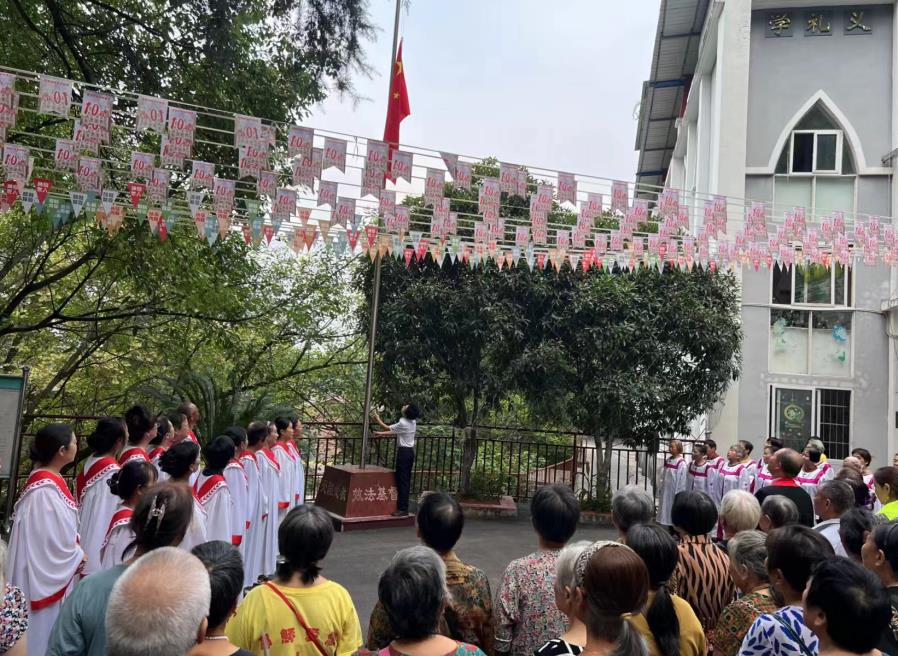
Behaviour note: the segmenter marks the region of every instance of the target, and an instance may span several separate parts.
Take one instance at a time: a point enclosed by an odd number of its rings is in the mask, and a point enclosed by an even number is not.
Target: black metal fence
[[[477,446],[469,477],[471,493],[476,497],[487,498],[507,495],[519,502],[527,502],[539,487],[549,484],[570,485],[581,500],[594,502],[600,507],[610,491],[632,483],[655,493],[658,468],[667,445],[665,440],[660,441],[657,449],[650,446],[633,447],[615,443],[609,451],[599,448],[592,437],[578,433],[495,426],[477,426]],[[419,424],[412,484],[412,493],[432,490],[457,491],[461,485],[465,432],[453,427]],[[307,422],[301,443],[306,469],[306,495],[314,499],[326,465],[355,464],[361,462],[362,424],[346,422]],[[366,464],[392,467],[395,459],[396,439],[371,436]],[[82,446],[97,417],[66,415],[26,417],[29,426],[58,421],[72,424]],[[6,496],[10,482],[17,491],[27,475],[29,461],[27,455],[32,434],[27,432],[23,434],[23,465],[13,480],[0,482],[0,499]],[[69,479],[75,478],[75,466],[62,473]],[[601,465],[605,458],[611,459],[605,471]]]

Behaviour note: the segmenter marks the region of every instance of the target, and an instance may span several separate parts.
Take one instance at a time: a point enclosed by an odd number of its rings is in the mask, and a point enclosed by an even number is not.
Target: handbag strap
[[[805,656],[814,656],[813,652],[807,647],[801,637],[787,621],[776,613],[770,615],[779,622],[789,638],[795,642],[799,646],[801,653]]]
[[[306,634],[307,639],[313,643],[322,656],[332,656],[324,647],[319,640],[314,630],[309,626],[300,612],[293,602],[289,599],[274,585],[267,581],[263,584],[274,592],[290,609],[293,613],[296,619]]]

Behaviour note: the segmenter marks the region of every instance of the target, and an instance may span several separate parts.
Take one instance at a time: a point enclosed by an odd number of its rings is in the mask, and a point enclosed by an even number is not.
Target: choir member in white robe
[[[763,458],[759,465],[755,479],[754,485],[751,491],[753,493],[771,484],[774,477],[770,474],[769,465],[770,460],[777,451],[783,447],[783,441],[778,438],[769,438],[766,443],[763,452]]]
[[[109,479],[110,492],[120,501],[110,521],[105,534],[100,555],[100,570],[107,570],[125,561],[132,554],[135,535],[130,522],[135,507],[148,488],[157,482],[157,470],[152,464],[141,461],[133,461],[126,465]]]
[[[749,486],[748,491],[752,492],[755,486],[755,482],[760,466],[759,462],[754,460],[751,455],[754,447],[752,443],[746,440],[739,440],[738,444],[742,445],[745,451],[745,455],[741,462],[746,466],[746,475],[749,480]]]
[[[168,475],[171,482],[191,487],[189,482],[193,474],[198,471],[200,449],[198,445],[189,440],[184,440],[168,449],[161,459],[162,471]],[[206,514],[196,494],[194,492],[194,510],[190,525],[180,547],[188,551],[194,547],[207,541],[206,532]]]
[[[168,417],[160,415],[157,419],[157,430],[156,435],[150,443],[150,449],[148,453],[148,457],[157,470],[157,474],[161,474],[159,461],[162,455],[174,442],[174,438],[175,432],[172,423]]]
[[[220,435],[213,440],[202,450],[206,466],[201,472],[194,486],[195,492],[206,514],[206,541],[219,540],[232,544],[239,543],[239,535],[232,525],[234,505],[228,483],[223,474],[235,451],[233,442],[228,436]]]
[[[692,491],[700,491],[706,493],[713,499],[714,497],[714,484],[717,474],[717,470],[710,465],[707,460],[707,447],[701,443],[697,443],[693,445],[692,458],[687,471],[687,484],[686,489]]]
[[[70,426],[63,424],[49,424],[36,433],[31,449],[31,459],[37,468],[31,472],[15,508],[9,546],[8,575],[9,583],[20,588],[30,603],[30,613],[27,646],[27,656],[45,656],[51,630],[62,605],[84,563],[85,554],[80,546],[77,532],[78,508],[76,501],[59,473],[62,468],[73,461],[77,452],[77,441]]]
[[[301,421],[296,417],[293,421],[294,436],[288,445],[295,458],[296,475],[294,480],[296,488],[294,505],[302,505],[305,500],[305,469],[303,459],[303,455],[296,442],[302,438],[303,430]]]
[[[288,503],[283,497],[283,487],[277,459],[270,447],[266,446],[257,453],[257,461],[259,465],[262,488],[268,500],[268,504],[263,515],[263,529],[264,533],[261,566],[262,573],[268,575],[274,572],[278,550],[278,543],[279,511],[287,509]],[[274,444],[273,433],[269,430],[267,444]]]
[[[750,473],[742,462],[745,455],[745,450],[743,446],[737,443],[730,447],[727,452],[727,462],[719,467],[715,488],[715,504],[719,507],[722,497],[731,490],[738,489],[749,491],[751,483]]]
[[[272,449],[279,464],[282,489],[281,495],[283,500],[287,505],[283,507],[279,506],[279,524],[291,508],[295,506],[295,475],[296,469],[293,455],[289,450],[287,444],[292,441],[292,421],[283,417],[278,417],[273,421],[277,431],[277,441]]]
[[[269,502],[258,461],[265,456],[260,452],[265,446],[268,434],[267,422],[256,421],[247,428],[247,449],[241,453],[240,459],[248,478],[247,529],[244,545],[244,569],[246,586],[252,585],[263,572],[263,552],[267,528]]]
[[[151,441],[157,436],[157,424],[156,419],[145,406],[137,405],[125,412],[125,419],[128,429],[128,442],[119,457],[119,464],[123,465],[133,460],[139,460],[150,461],[148,450]]]
[[[709,465],[714,469],[719,471],[720,467],[726,462],[725,458],[717,453],[716,447],[717,447],[715,440],[708,438],[703,441],[703,442],[707,448],[707,460]]]
[[[86,440],[93,453],[84,462],[82,470],[76,478],[76,499],[79,504],[79,532],[81,544],[87,559],[82,574],[86,576],[101,570],[101,550],[110,521],[117,508],[119,499],[111,492],[109,482],[121,469],[115,456],[124,443],[127,436],[125,424],[120,417],[105,417],[98,420],[95,430]]]
[[[249,518],[248,506],[249,496],[249,481],[243,464],[237,454],[242,454],[246,444],[246,431],[240,427],[234,426],[227,429],[224,434],[231,440],[234,447],[234,454],[222,473],[230,489],[232,503],[231,510],[231,528],[233,532],[232,544],[238,547],[244,560],[245,568],[245,544]]]
[[[829,462],[820,462],[822,454],[819,450],[813,447],[807,447],[803,453],[804,463],[802,470],[796,480],[799,486],[806,491],[813,501],[815,499],[818,488],[823,483],[833,479],[835,475],[834,469]]]
[[[661,485],[658,515],[658,523],[667,526],[672,526],[671,511],[675,495],[686,489],[687,477],[687,464],[682,454],[683,449],[681,440],[671,440],[670,445],[671,456],[665,460]]]

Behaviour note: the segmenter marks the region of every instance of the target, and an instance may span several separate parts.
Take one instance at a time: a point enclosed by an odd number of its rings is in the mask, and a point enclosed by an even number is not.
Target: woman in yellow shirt
[[[877,514],[885,516],[888,521],[895,520],[898,516],[898,468],[887,466],[877,469],[874,473],[874,491],[877,498],[883,506]]]
[[[626,544],[643,559],[649,574],[649,592],[646,607],[641,613],[632,615],[629,621],[645,639],[649,654],[653,656],[703,656],[706,652],[706,640],[701,624],[689,603],[680,597],[672,594],[665,587],[676,568],[679,557],[677,544],[665,528],[657,524],[632,526],[626,537]]]
[[[259,656],[349,656],[362,645],[361,629],[356,610],[348,592],[344,587],[321,576],[320,562],[325,558],[333,539],[333,527],[329,515],[318,506],[305,505],[294,508],[286,515],[278,530],[279,558],[275,580],[257,586],[246,597],[227,626],[226,633],[232,643]]]

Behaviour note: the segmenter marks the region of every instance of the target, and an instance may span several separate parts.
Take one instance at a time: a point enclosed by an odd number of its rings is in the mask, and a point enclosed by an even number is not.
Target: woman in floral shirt
[[[771,595],[769,579],[766,567],[767,550],[766,545],[766,534],[757,530],[739,532],[727,542],[730,561],[730,574],[742,596],[728,605],[720,615],[716,627],[708,633],[708,642],[712,645],[715,656],[736,656],[748,631],[755,619],[762,614],[776,612],[777,606]]]
[[[529,555],[511,562],[505,571],[495,604],[496,622],[496,653],[514,656],[529,656],[548,641],[561,635],[567,630],[567,619],[555,605],[554,586],[558,554],[575,532],[579,516],[579,505],[570,488],[559,485],[541,487],[531,501],[531,517],[533,526],[539,537],[539,550]]]

